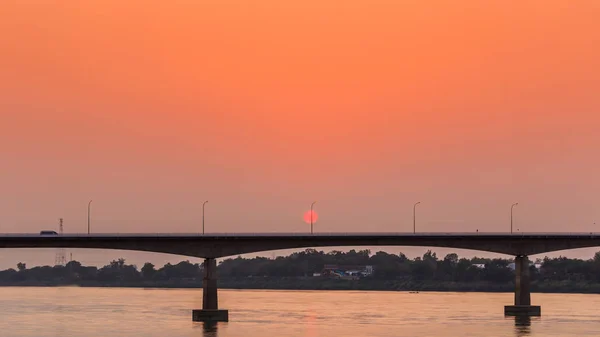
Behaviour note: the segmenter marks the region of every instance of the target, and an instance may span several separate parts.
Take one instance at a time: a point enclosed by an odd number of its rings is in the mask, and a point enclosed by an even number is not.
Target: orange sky
[[[532,1],[517,4],[498,1],[280,1],[276,0],[232,1],[7,1],[0,4],[0,222],[3,232],[32,232],[55,225],[57,217],[64,217],[67,231],[84,232],[87,200],[94,199],[94,230],[103,232],[194,231],[199,227],[201,201],[208,199],[208,231],[307,231],[301,216],[316,199],[320,231],[410,231],[412,224],[412,203],[419,201],[419,227],[425,231],[507,231],[510,204],[519,201],[516,225],[526,231],[593,231],[600,222],[599,200],[600,52],[600,2]]]

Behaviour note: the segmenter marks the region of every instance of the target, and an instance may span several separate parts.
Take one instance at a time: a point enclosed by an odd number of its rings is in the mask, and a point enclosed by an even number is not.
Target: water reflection
[[[201,306],[196,289],[182,290],[103,288],[73,288],[57,290],[53,288],[16,288],[0,287],[0,337],[51,337],[74,336],[98,337],[119,336],[136,337],[151,336],[206,337],[327,337],[332,336],[355,337],[437,336],[452,337],[476,336],[497,337],[598,337],[600,329],[598,314],[600,295],[554,294],[536,294],[536,300],[547,308],[543,317],[501,317],[501,308],[509,301],[512,293],[421,293],[417,296],[403,292],[249,291],[222,290],[223,306],[230,308],[232,321],[209,324],[191,322],[189,309]]]
[[[194,323],[194,327],[201,328],[203,333],[202,334],[203,337],[214,337],[218,336],[218,323],[216,322],[206,322],[202,323]]]
[[[527,336],[531,334],[531,324],[532,318],[529,316],[514,316],[515,324],[515,328],[516,336]]]
[[[56,297],[57,299],[54,306],[51,311],[54,315],[56,320],[55,329],[55,337],[62,337],[67,335],[67,325],[69,321],[68,312],[68,304],[64,304],[69,302],[66,299],[69,295],[67,290],[66,292],[64,288],[56,288]]]

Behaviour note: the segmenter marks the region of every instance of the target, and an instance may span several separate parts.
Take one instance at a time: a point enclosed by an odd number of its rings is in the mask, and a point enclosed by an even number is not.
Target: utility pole
[[[58,248],[57,251],[55,259],[55,265],[60,266],[64,266],[66,263],[65,249],[63,248]],[[63,220],[61,217],[59,220],[59,235],[63,235]]]

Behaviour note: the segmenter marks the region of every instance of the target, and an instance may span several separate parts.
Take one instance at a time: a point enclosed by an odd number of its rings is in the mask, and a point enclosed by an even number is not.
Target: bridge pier
[[[204,260],[203,281],[203,307],[204,308],[192,311],[192,320],[196,322],[228,322],[228,310],[219,310],[218,307],[217,271],[216,258],[207,258]]]
[[[515,290],[514,305],[505,306],[505,316],[541,316],[541,306],[531,305],[529,265],[528,257],[525,255],[519,255],[515,257],[515,272],[516,276],[515,283]]]

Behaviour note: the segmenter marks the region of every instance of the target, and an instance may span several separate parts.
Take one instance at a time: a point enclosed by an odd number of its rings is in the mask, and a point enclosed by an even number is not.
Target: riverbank
[[[225,279],[219,281],[219,289],[277,290],[320,290],[329,291],[344,290],[367,291],[420,291],[425,292],[429,291],[442,292],[511,292],[515,289],[513,284],[501,284],[486,282],[467,283],[451,282],[384,281],[367,279],[351,281],[331,279],[299,278],[276,279],[272,278],[249,278],[247,279]],[[68,286],[85,287],[158,288],[175,289],[203,288],[201,280],[174,280],[157,282],[148,281],[136,282],[108,282],[86,281],[77,282],[43,281],[31,281],[0,283],[0,287],[64,287]],[[576,282],[533,282],[531,286],[532,292],[545,293],[586,293],[600,294],[600,284],[596,283]]]
[[[223,260],[217,268],[219,289],[323,290],[398,291],[493,292],[513,292],[515,276],[512,259],[459,258],[457,254],[448,254],[440,260],[434,252],[428,251],[423,256],[411,260],[402,254],[395,255],[382,252],[371,254],[369,250],[344,252],[334,251],[327,253],[309,249],[289,256],[272,259],[257,257],[248,260],[240,257]],[[101,268],[83,265],[76,261],[70,261],[66,265],[46,266],[28,268],[25,263],[17,263],[16,269],[0,270],[0,286],[33,286],[42,287],[65,286],[96,287],[175,288],[201,288],[204,270],[201,264],[184,261],[174,265],[166,264],[158,269],[152,263],[145,263],[140,269],[135,265],[127,264],[124,259],[117,259]],[[588,260],[560,258],[546,258],[530,263],[531,290],[535,292],[558,293],[600,293],[600,252]]]

